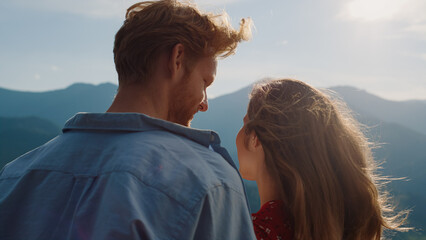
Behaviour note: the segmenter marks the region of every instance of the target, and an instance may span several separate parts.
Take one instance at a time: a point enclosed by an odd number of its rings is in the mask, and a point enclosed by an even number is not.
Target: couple
[[[239,41],[250,39],[250,21],[243,19],[239,30],[233,30],[222,16],[200,13],[196,7],[171,0],[137,3],[128,9],[125,22],[116,35],[114,49],[114,58],[119,78],[119,88],[113,103],[106,113],[79,113],[67,122],[61,135],[10,163],[0,173],[0,240],[23,239],[215,239],[220,240],[283,239],[380,239],[383,228],[395,228],[391,218],[384,217],[386,209],[375,184],[374,165],[368,143],[354,121],[343,112],[323,93],[300,81],[284,79],[264,82],[256,85],[252,91],[243,126],[236,137],[241,176],[215,132],[188,128],[195,112],[208,110],[206,90],[214,81],[216,69],[216,58],[233,54]],[[250,214],[241,177],[258,182],[262,206],[258,213]]]

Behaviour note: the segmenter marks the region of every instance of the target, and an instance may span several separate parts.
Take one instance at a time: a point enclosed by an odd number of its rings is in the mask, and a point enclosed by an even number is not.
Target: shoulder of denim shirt
[[[24,171],[35,170],[42,170],[66,172],[78,176],[97,176],[117,172],[125,172],[133,175],[145,184],[166,193],[177,201],[187,201],[189,195],[195,202],[212,189],[218,187],[222,187],[235,192],[244,196],[244,191],[238,173],[220,154],[210,150],[208,146],[211,141],[218,142],[218,136],[210,131],[187,128],[173,123],[136,114],[81,114],[69,120],[64,129],[64,133],[48,143],[21,157],[7,167],[8,168],[0,178],[21,175]],[[97,145],[99,150],[79,155],[83,164],[60,161],[67,158],[71,151],[83,144],[92,144],[94,149]],[[41,155],[50,156],[60,160],[49,162],[39,160]],[[92,139],[86,143],[84,143],[75,139]],[[105,125],[102,121],[107,118],[111,121]],[[56,146],[67,146],[67,149],[57,149]],[[99,136],[98,132],[103,132]]]

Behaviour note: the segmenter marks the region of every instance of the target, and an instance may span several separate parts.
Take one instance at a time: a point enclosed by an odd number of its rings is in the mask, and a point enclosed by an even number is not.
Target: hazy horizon
[[[95,87],[101,85],[106,84],[110,84],[114,85],[118,87],[118,84],[113,83],[109,82],[103,82],[95,84],[86,82],[76,82],[62,88],[53,89],[47,90],[41,90],[37,91],[33,90],[24,90],[5,88],[0,86],[0,89],[4,89],[6,90],[27,93],[42,93],[54,91],[58,91],[66,89],[74,85],[79,84],[85,84],[95,86]],[[416,101],[425,102],[426,104],[426,98],[422,99],[415,99],[397,100],[384,98],[373,93],[372,93],[366,89],[361,89],[353,86],[347,85],[334,85],[336,86],[322,87],[313,86],[322,89],[344,88],[353,88],[357,90],[366,92],[367,93],[387,101],[395,102]],[[217,96],[210,96],[209,98],[210,100],[221,97],[227,95],[232,94],[245,88],[250,87],[250,85],[255,83],[256,81],[254,83],[250,83],[245,86],[242,86],[241,88],[233,90],[229,92],[224,92],[224,93]],[[259,80],[257,81],[261,81],[263,80]]]

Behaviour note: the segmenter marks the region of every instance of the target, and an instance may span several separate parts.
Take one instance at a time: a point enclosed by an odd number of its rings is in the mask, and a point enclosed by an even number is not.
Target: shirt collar
[[[204,130],[186,127],[175,123],[151,117],[147,115],[138,113],[79,113],[67,121],[62,131],[65,133],[72,130],[84,130],[107,131],[141,132],[155,130],[164,130],[183,136],[207,147],[211,144],[220,144],[220,138],[216,132],[209,130]]]

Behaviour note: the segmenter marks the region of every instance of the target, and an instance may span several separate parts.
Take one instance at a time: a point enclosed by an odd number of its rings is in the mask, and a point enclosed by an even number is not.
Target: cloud
[[[134,0],[40,0],[36,1],[24,0],[16,0],[13,2],[21,7],[30,8],[38,10],[50,11],[55,12],[63,12],[75,14],[83,15],[96,18],[115,18],[119,17],[124,18],[125,10],[131,5],[139,1]]]
[[[422,0],[350,0],[344,4],[339,16],[348,20],[369,22],[378,21],[401,21],[415,23],[426,21],[426,1]]]
[[[242,1],[244,0],[195,0],[194,2],[199,5],[202,6],[206,5],[215,6],[221,6],[231,4]]]
[[[376,22],[392,24],[392,28],[396,30],[393,35],[403,37],[409,36],[420,37],[426,39],[426,0],[348,0],[343,6],[338,16],[341,19],[364,23],[376,23]]]
[[[28,0],[14,0],[12,4],[18,5],[22,7],[40,10],[45,10],[55,12],[63,12],[82,15],[95,18],[124,18],[126,9],[135,3],[140,2],[140,0],[40,0],[36,1]],[[242,0],[199,0],[194,2],[202,7],[203,6],[222,6],[240,1]]]
[[[277,41],[277,45],[284,46],[288,44],[288,41],[287,40],[283,40],[278,42]]]
[[[55,72],[60,70],[60,68],[59,67],[55,65],[51,65],[50,69]]]
[[[405,29],[406,32],[409,33],[415,34],[415,35],[420,37],[426,40],[426,22],[423,23],[408,25]]]
[[[36,80],[40,80],[41,78],[40,74],[36,73],[35,75],[34,73],[34,79]]]
[[[409,52],[401,52],[400,54],[403,56],[409,57],[411,58],[420,59],[424,61],[426,61],[426,53],[421,53],[415,52],[417,53]]]
[[[399,10],[404,4],[407,1],[401,0],[353,0],[348,2],[345,7],[342,14],[348,18],[355,20],[368,21],[387,20],[391,19],[396,16]]]

